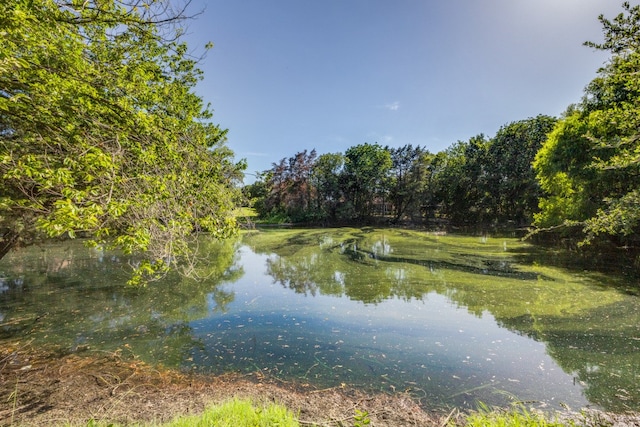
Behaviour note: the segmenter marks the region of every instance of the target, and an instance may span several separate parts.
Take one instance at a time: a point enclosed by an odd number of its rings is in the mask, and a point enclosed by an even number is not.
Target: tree
[[[351,147],[345,152],[344,182],[347,198],[353,208],[353,216],[364,220],[372,216],[376,198],[384,199],[385,180],[392,165],[391,158],[389,151],[377,144],[366,143]]]
[[[311,209],[312,198],[315,198],[315,188],[313,188],[311,181],[313,166],[317,156],[314,148],[309,154],[306,150],[299,152],[293,157],[289,158],[289,164],[290,184],[288,190],[288,210],[294,218],[308,219],[312,216]]]
[[[390,177],[387,181],[390,200],[393,204],[395,222],[404,217],[409,217],[413,221],[420,220],[425,213],[428,217],[434,210],[434,185],[433,178],[436,171],[436,157],[427,150],[419,146],[414,147],[410,144],[402,147],[394,148],[387,147],[391,155],[392,165],[390,172]]]
[[[541,211],[534,215],[536,225],[540,227],[552,227],[568,222],[582,221],[594,214],[601,197],[594,197],[596,188],[588,189],[589,181],[599,187],[598,181],[593,169],[589,167],[591,163],[589,152],[591,147],[589,141],[585,136],[588,131],[588,127],[582,112],[577,111],[560,121],[549,135],[548,139],[536,156],[534,166],[541,188],[546,192],[539,205]]]
[[[260,185],[265,188],[266,194],[263,202],[259,203],[259,212],[262,216],[275,215],[281,215],[286,216],[288,220],[299,222],[315,216],[312,204],[315,194],[315,189],[312,184],[312,171],[317,154],[314,148],[309,154],[306,150],[297,153],[288,159],[284,158],[277,163],[273,163],[271,169],[259,175],[265,182]]]
[[[414,147],[410,144],[402,147],[394,148],[386,147],[390,153],[392,162],[391,173],[391,177],[389,183],[389,195],[394,207],[394,216],[395,222],[399,221],[402,217],[408,214],[413,217],[419,214],[421,202],[420,200],[427,177],[426,178],[427,169],[424,161],[428,151],[419,146]]]
[[[468,225],[480,223],[486,219],[486,202],[484,193],[486,174],[485,166],[488,141],[482,133],[465,142],[460,141],[444,151],[438,160],[438,171],[435,176],[436,184],[436,198],[441,204],[440,213],[446,216],[454,225]]]
[[[408,206],[407,213],[413,221],[425,219],[427,222],[433,219],[438,208],[439,201],[436,196],[438,190],[436,177],[440,170],[441,163],[443,159],[443,152],[433,154],[426,150],[419,156],[414,165],[411,172],[415,174],[417,181],[421,184],[416,188],[417,194],[416,199]]]
[[[340,153],[330,153],[320,155],[316,160],[313,166],[312,173],[312,182],[316,192],[316,208],[321,219],[328,219],[335,221],[338,217],[338,210],[344,196],[340,184],[340,179],[344,162],[344,156]]]
[[[0,5],[0,32],[4,35],[0,50],[0,225],[2,235],[0,257],[16,245],[27,244],[46,237],[73,237],[81,232],[91,235],[95,243],[118,247],[127,252],[142,252],[144,256],[131,281],[136,283],[163,270],[183,257],[192,255],[189,243],[194,230],[206,230],[219,237],[227,236],[236,228],[232,213],[240,192],[235,188],[245,164],[233,162],[233,154],[225,145],[226,131],[210,123],[211,113],[193,90],[202,74],[180,40],[182,11],[173,13],[164,2],[138,0],[102,2],[97,1],[7,0]]]
[[[611,60],[599,72],[598,76],[587,86],[582,102],[571,110],[564,119],[559,122],[536,157],[534,166],[541,185],[548,195],[541,202],[541,211],[536,217],[536,225],[543,227],[577,224],[582,225],[588,241],[599,235],[612,237],[623,244],[637,239],[640,226],[640,78],[640,6],[631,7],[627,1],[623,5],[624,11],[612,21],[599,17],[604,29],[604,43],[586,42],[587,46],[612,52]]]
[[[489,216],[500,222],[510,221],[520,225],[530,225],[533,219],[533,214],[537,212],[541,191],[534,172],[532,164],[536,154],[539,150],[556,123],[556,119],[548,116],[540,115],[536,117],[511,123],[502,127],[490,141],[485,162],[486,177],[485,182],[487,199],[486,204],[489,210]]]
[[[268,210],[265,204],[270,191],[267,183],[269,180],[269,171],[264,172],[259,172],[255,174],[255,181],[251,184],[245,185],[242,189],[246,204],[254,209],[259,216],[265,216],[268,214]]]

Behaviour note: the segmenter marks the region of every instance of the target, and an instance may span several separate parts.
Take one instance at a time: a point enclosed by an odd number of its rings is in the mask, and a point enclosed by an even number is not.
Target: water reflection
[[[319,387],[334,387],[344,383],[370,389],[408,393],[428,404],[473,406],[478,399],[489,404],[502,404],[513,399],[533,400],[546,407],[557,407],[561,402],[574,407],[590,403],[609,410],[640,410],[640,304],[627,277],[559,266],[557,253],[552,253],[553,261],[545,262],[545,252],[509,238],[445,236],[403,230],[337,229],[333,230],[285,230],[246,234],[242,241],[223,243],[202,239],[201,253],[209,255],[196,273],[208,279],[197,282],[172,274],[145,289],[126,288],[128,258],[116,253],[86,248],[76,241],[13,253],[0,262],[0,339],[29,339],[43,345],[55,345],[71,351],[112,351],[183,369],[218,372],[258,370],[283,379],[313,383]]]
[[[238,280],[243,274],[242,267],[237,264],[234,243],[204,242],[204,253],[212,253],[211,261],[200,267],[199,275],[211,277],[208,281],[194,282],[174,273],[146,288],[131,288],[127,286],[130,258],[117,254],[86,248],[80,241],[26,249],[7,256],[0,265],[1,288],[0,301],[0,338],[27,338],[42,346],[51,345],[70,351],[89,350],[124,352],[150,360],[177,366],[195,344],[188,322],[207,316],[213,300],[215,311],[224,312],[234,299],[234,293],[216,287],[220,282]]]
[[[566,269],[561,262],[566,255],[522,244],[514,240],[482,237],[479,242],[472,238],[432,235],[407,231],[393,232],[387,230],[379,233],[342,232],[332,237],[333,247],[321,246],[323,251],[315,254],[313,269],[307,269],[309,253],[307,243],[314,239],[314,231],[300,231],[296,238],[301,245],[288,244],[284,253],[264,247],[265,251],[271,253],[267,271],[276,281],[300,293],[345,296],[360,302],[378,304],[394,297],[406,301],[421,300],[432,291],[444,295],[457,306],[480,318],[490,313],[499,325],[519,334],[545,343],[548,352],[577,386],[583,386],[585,395],[591,403],[613,410],[638,409],[640,396],[640,307],[637,297],[637,278],[615,273],[614,263],[609,260],[609,275],[585,270],[582,262],[580,270],[574,270],[575,260],[568,256]],[[262,247],[249,236],[248,240],[259,252]],[[626,265],[621,262],[618,269],[625,273]]]

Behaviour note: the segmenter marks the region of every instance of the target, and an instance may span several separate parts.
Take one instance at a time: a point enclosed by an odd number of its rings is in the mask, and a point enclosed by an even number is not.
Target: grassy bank
[[[161,423],[150,422],[121,424],[92,420],[77,427],[123,427],[127,426],[146,427],[269,427],[273,426],[282,427],[359,427],[380,425],[373,422],[368,412],[354,408],[352,415],[342,419],[323,422],[304,421],[284,406],[274,403],[256,404],[247,399],[232,399],[220,404],[206,408],[203,413],[196,415],[179,415],[169,422]],[[612,418],[601,413],[564,414],[553,417],[537,412],[530,411],[519,405],[506,409],[494,409],[481,405],[479,410],[465,415],[454,410],[445,418],[435,418],[427,426],[450,427],[555,427],[569,426],[608,427],[618,425],[636,425],[637,419],[628,418],[623,420]],[[76,427],[76,425],[69,423],[64,427]]]
[[[234,399],[218,405],[209,407],[200,415],[181,415],[166,423],[160,423],[148,422],[134,425],[141,427],[204,427],[208,426],[225,427],[268,427],[272,426],[285,427],[318,426],[328,425],[362,427],[372,424],[368,412],[355,409],[351,417],[340,420],[334,420],[326,424],[319,424],[311,422],[300,421],[294,413],[283,406],[277,404],[257,405],[246,399]],[[508,411],[491,410],[484,408],[476,412],[466,415],[450,416],[433,425],[454,427],[459,426],[477,427],[488,426],[513,427],[550,427],[563,426],[568,424],[557,421],[550,421],[540,414],[530,412],[523,408],[519,408]],[[119,427],[124,425],[102,421],[90,420],[85,427]],[[66,427],[74,427],[71,423]],[[568,425],[575,425],[572,421]]]
[[[225,403],[207,408],[202,414],[189,416],[182,415],[167,423],[161,424],[145,424],[145,426],[154,427],[203,427],[207,426],[226,427],[265,427],[269,426],[288,427],[298,427],[300,425],[294,414],[283,406],[275,404],[271,404],[264,406],[253,405],[249,400],[233,399]],[[102,427],[99,424],[95,427]]]

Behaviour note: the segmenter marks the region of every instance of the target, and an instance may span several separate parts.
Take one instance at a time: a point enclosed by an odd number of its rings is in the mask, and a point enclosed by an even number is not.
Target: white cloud
[[[383,107],[391,111],[397,111],[400,107],[400,103],[397,101],[389,104],[387,104]]]

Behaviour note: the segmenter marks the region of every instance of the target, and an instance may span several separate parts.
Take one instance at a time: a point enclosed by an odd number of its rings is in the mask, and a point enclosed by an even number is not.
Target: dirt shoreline
[[[125,360],[116,354],[98,355],[90,353],[58,355],[14,345],[0,349],[0,426],[45,426],[65,424],[85,426],[90,419],[125,424],[148,421],[165,422],[180,414],[196,414],[202,412],[205,407],[234,397],[248,398],[257,403],[274,402],[284,405],[298,415],[302,425],[333,426],[352,426],[355,409],[370,412],[371,426],[444,426],[450,421],[460,421],[463,415],[454,410],[449,413],[424,411],[409,395],[368,394],[346,387],[317,390],[308,385],[284,383],[256,372],[251,374],[205,375],[182,374],[171,370],[157,369],[138,361]],[[572,419],[578,425],[640,426],[640,414],[615,415],[593,411],[580,414],[563,414],[564,419]]]

